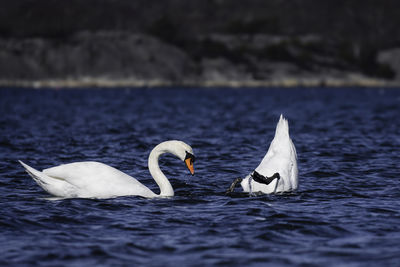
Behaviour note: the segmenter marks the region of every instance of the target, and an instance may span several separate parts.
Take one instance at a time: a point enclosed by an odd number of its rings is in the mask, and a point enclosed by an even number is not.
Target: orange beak
[[[185,163],[191,174],[194,175],[194,169],[193,162],[190,158],[186,158],[188,159],[185,159]]]

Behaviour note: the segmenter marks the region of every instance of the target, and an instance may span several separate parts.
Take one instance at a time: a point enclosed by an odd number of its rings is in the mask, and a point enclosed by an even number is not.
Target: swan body
[[[271,177],[278,173],[279,179],[274,179],[268,184],[255,181],[253,172],[246,176],[246,178],[241,181],[241,186],[245,192],[270,194],[273,193],[293,191],[298,188],[298,178],[297,155],[295,147],[289,135],[289,130],[288,121],[281,115],[277,125],[274,139],[272,141],[266,154],[259,165],[254,171],[266,177]]]
[[[169,197],[174,196],[174,192],[170,183],[160,169],[158,163],[159,157],[165,153],[171,153],[180,159],[185,162],[191,173],[194,174],[193,164],[194,158],[192,147],[180,141],[173,140],[161,143],[155,147],[149,155],[148,166],[150,173],[160,188],[160,194],[156,194],[144,185],[134,178],[108,165],[98,162],[78,162],[65,164],[39,171],[29,166],[21,161],[19,161],[28,173],[44,190],[53,195],[58,197],[73,198],[109,198],[121,196],[139,196],[147,198],[162,197]]]

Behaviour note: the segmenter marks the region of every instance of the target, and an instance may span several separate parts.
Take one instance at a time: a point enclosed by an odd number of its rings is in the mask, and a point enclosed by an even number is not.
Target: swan
[[[160,194],[156,194],[144,185],[134,178],[112,167],[102,163],[89,161],[65,164],[46,169],[41,172],[29,166],[21,161],[19,161],[25,169],[28,174],[47,192],[57,197],[70,198],[111,198],[121,196],[139,196],[147,198],[164,197],[170,197],[174,196],[174,191],[170,183],[159,167],[158,161],[160,156],[165,153],[170,153],[176,156],[184,162],[192,175],[194,175],[194,168],[193,164],[195,159],[192,148],[184,142],[175,140],[163,142],[157,145],[151,152],[148,159],[148,168],[150,173],[160,189]]]
[[[233,191],[237,183],[241,182],[241,186],[244,192],[269,194],[273,193],[295,191],[298,187],[298,178],[297,155],[295,147],[289,135],[289,130],[288,121],[281,115],[276,127],[275,136],[270,145],[266,154],[257,168],[243,179],[238,177],[227,191],[228,194]]]

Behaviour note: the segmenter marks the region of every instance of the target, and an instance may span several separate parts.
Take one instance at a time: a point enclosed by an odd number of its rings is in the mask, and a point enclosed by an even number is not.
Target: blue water
[[[366,89],[213,89],[169,89],[65,90],[1,89],[0,97],[0,265],[87,266],[262,266],[270,265],[337,266],[398,266],[400,261],[400,119],[400,90]],[[38,169],[76,161],[93,160],[103,162],[130,174],[154,190],[158,190],[147,170],[147,156],[156,144],[169,139],[183,140],[192,146],[196,155],[195,176],[191,177],[182,162],[172,156],[163,156],[161,166],[175,189],[175,198],[150,200],[137,197],[123,197],[105,200],[77,199],[50,201],[47,194],[24,172],[17,160],[22,160]],[[290,133],[297,150],[299,163],[299,191],[290,194],[250,197],[238,190],[231,196],[225,196],[224,192],[235,178],[246,175],[256,167],[266,152],[273,137],[276,124],[281,113],[289,119]]]

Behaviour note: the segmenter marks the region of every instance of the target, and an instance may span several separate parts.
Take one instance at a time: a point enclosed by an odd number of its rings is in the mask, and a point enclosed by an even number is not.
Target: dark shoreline
[[[183,82],[176,82],[153,80],[131,80],[127,79],[115,80],[111,80],[97,79],[96,78],[83,80],[47,80],[25,81],[0,81],[0,88],[30,88],[41,89],[48,88],[61,89],[98,88],[297,88],[301,87],[308,88],[341,88],[345,87],[350,88],[400,88],[400,83],[370,78],[366,78],[356,81],[329,79],[325,80],[311,79],[301,79],[287,78],[286,80],[256,81],[211,81],[193,82],[189,81]]]
[[[147,87],[173,86],[178,87],[289,87],[341,87],[345,86],[368,87],[400,87],[400,48],[382,51],[366,63],[356,58],[345,59],[329,52],[333,45],[325,45],[317,36],[304,36],[295,40],[282,36],[257,35],[252,37],[252,42],[244,41],[244,37],[228,35],[213,35],[193,41],[193,47],[179,47],[149,35],[122,33],[83,33],[65,42],[59,43],[46,39],[0,39],[0,44],[5,48],[0,55],[0,86],[23,87]],[[315,54],[308,49],[320,49]],[[389,78],[385,75],[393,75]]]
[[[398,1],[390,0],[378,4],[372,1],[311,1],[251,0],[244,5],[240,0],[198,2],[141,0],[130,2],[117,0],[85,1],[74,0],[66,2],[46,0],[37,3],[25,0],[4,3],[0,16],[0,86],[23,87],[158,87],[162,86],[231,87],[341,87],[345,86],[368,87],[400,87],[400,42],[399,17],[396,12],[400,7]]]

